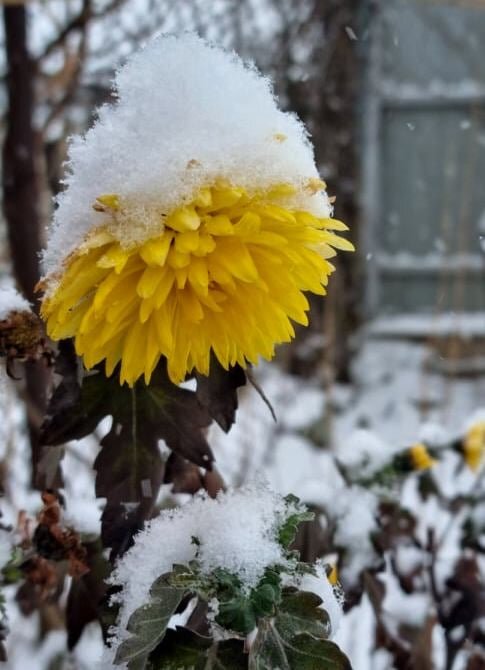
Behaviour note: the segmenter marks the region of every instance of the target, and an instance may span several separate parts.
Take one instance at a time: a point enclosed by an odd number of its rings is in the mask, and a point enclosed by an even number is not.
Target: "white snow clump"
[[[12,556],[12,546],[13,548],[12,534],[8,531],[4,529],[0,529],[0,569],[3,569],[10,560]]]
[[[376,434],[367,429],[359,428],[353,431],[346,439],[341,441],[336,451],[336,458],[350,475],[357,477],[365,478],[370,477],[387,464],[392,459],[393,451],[391,447]]]
[[[293,114],[282,112],[278,107],[269,81],[235,55],[208,43],[194,34],[187,33],[179,36],[161,35],[151,41],[119,70],[114,81],[115,102],[100,108],[97,121],[84,137],[74,138],[70,144],[66,189],[60,194],[44,262],[47,274],[59,269],[63,259],[83,242],[87,233],[105,222],[103,215],[91,207],[98,197],[105,194],[117,194],[123,207],[125,220],[119,222],[119,240],[126,245],[143,241],[163,229],[163,216],[178,206],[190,201],[201,187],[222,179],[249,190],[262,189],[283,182],[301,187],[310,179],[318,178],[312,148],[303,125]],[[326,193],[302,189],[292,205],[322,216],[330,216],[331,208]]]
[[[222,568],[239,577],[248,590],[257,583],[267,567],[275,563],[286,564],[283,547],[277,541],[277,530],[295,508],[261,482],[246,485],[242,488],[221,493],[214,499],[204,496],[195,497],[182,507],[164,511],[156,518],[149,522],[144,530],[136,535],[134,546],[119,561],[110,581],[123,587],[119,599],[122,604],[118,624],[121,635],[131,614],[149,600],[150,587],[157,577],[172,570],[174,564],[186,564],[197,557],[203,574],[208,574],[216,568]],[[192,541],[197,537],[198,545]]]
[[[303,576],[298,586],[303,591],[309,591],[319,596],[322,601],[321,607],[326,611],[329,617],[331,630],[330,637],[333,638],[337,632],[343,615],[343,592],[341,592],[341,596],[328,579],[325,567],[322,562],[317,561],[314,566],[316,576],[308,573]]]
[[[0,320],[5,320],[13,312],[19,312],[30,311],[30,304],[15,288],[11,283],[7,281],[0,283]]]

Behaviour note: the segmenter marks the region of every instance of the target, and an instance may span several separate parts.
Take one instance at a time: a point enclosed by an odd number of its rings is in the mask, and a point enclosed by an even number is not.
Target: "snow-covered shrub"
[[[245,667],[278,668],[302,668],[311,663],[332,662],[335,668],[347,667],[346,660],[329,638],[336,633],[341,612],[339,588],[330,584],[324,564],[311,565],[299,562],[298,553],[289,549],[300,522],[312,517],[294,497],[281,498],[260,482],[220,494],[214,499],[204,496],[197,496],[181,508],[164,511],[136,536],[135,544],[118,563],[109,581],[123,588],[112,598],[119,606],[117,621],[110,640],[115,664],[126,664],[129,669],[144,663],[150,667],[198,667],[217,659],[221,667]],[[206,609],[204,630],[209,630],[203,637],[192,628],[190,617],[196,607]],[[188,627],[169,625],[176,613],[188,622]]]

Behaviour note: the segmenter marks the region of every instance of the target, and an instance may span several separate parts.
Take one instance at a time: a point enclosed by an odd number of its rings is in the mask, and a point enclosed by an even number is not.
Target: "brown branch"
[[[38,208],[39,199],[36,164],[37,149],[32,121],[34,103],[32,62],[27,47],[27,11],[25,6],[4,6],[3,12],[7,69],[7,86],[8,106],[6,114],[6,134],[3,149],[3,210],[6,221],[14,274],[24,295],[34,303],[34,287],[39,279],[40,219]],[[26,392],[30,403],[42,414],[45,401],[46,373],[41,365],[27,363],[26,368]],[[32,452],[33,471],[41,455],[38,440],[38,428],[34,421],[28,420]]]
[[[125,4],[126,0],[113,0],[102,9],[98,11],[93,10],[91,0],[83,0],[81,10],[63,27],[52,41],[45,47],[43,52],[38,56],[38,63],[46,58],[57,49],[63,47],[66,40],[74,31],[81,30],[85,30],[91,19],[102,18],[106,16]]]

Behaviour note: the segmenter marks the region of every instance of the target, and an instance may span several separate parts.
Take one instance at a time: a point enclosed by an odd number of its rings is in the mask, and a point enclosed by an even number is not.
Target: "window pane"
[[[386,0],[383,4],[382,56],[383,76],[400,83],[412,83],[416,85],[425,85],[456,82],[477,81],[485,82],[485,71],[483,65],[483,44],[485,44],[485,8],[454,7],[451,2],[433,2],[429,0],[414,1],[410,0]]]
[[[485,108],[457,105],[453,107],[396,109],[386,111],[383,116],[382,157],[381,163],[382,205],[381,227],[378,237],[382,249],[388,253],[407,252],[420,256],[429,254],[482,253],[480,235],[485,233],[485,121]]]

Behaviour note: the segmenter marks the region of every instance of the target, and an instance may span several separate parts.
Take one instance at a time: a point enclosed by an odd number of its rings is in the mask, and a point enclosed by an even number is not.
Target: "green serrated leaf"
[[[279,572],[274,568],[267,568],[263,576],[257,586],[250,592],[250,598],[256,617],[269,616],[275,613],[275,609],[281,599],[281,577]]]
[[[288,549],[294,540],[295,539],[298,527],[303,521],[310,521],[314,519],[314,513],[303,508],[302,510],[295,513],[286,518],[285,522],[283,524],[279,529],[278,536],[278,541],[280,545],[287,549]]]
[[[115,665],[127,662],[129,670],[142,670],[145,666],[149,654],[162,640],[166,632],[167,626],[171,617],[175,612],[185,594],[184,590],[164,585],[159,578],[153,585],[151,591],[152,601],[137,609],[131,616],[127,625],[127,630],[132,633],[131,637],[123,641],[118,647],[114,661]]]
[[[248,670],[294,670],[351,670],[350,662],[335,644],[327,640],[317,639],[307,634],[300,634],[288,640],[282,637],[272,620],[266,620],[260,624],[257,637],[250,651]]]
[[[149,670],[247,670],[247,658],[244,652],[244,645],[242,641],[233,639],[217,643],[210,638],[201,636],[190,630],[182,627],[177,627],[175,631],[169,629],[163,641],[151,654],[148,663]]]
[[[256,626],[256,616],[251,602],[246,596],[239,596],[228,601],[219,603],[219,610],[215,620],[223,628],[245,635],[249,634]]]
[[[280,590],[271,584],[263,584],[256,588],[251,592],[250,599],[253,610],[257,617],[272,615],[275,611],[276,605],[280,598]]]
[[[281,601],[275,621],[275,625],[282,638],[286,640],[290,640],[294,637],[301,634],[307,634],[318,639],[327,639],[330,632],[330,622],[329,617],[326,611],[320,607],[322,601],[320,597],[314,593],[292,589],[285,589]]]

